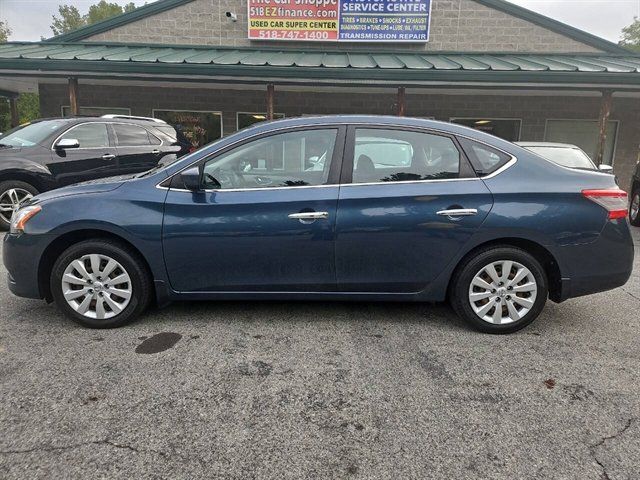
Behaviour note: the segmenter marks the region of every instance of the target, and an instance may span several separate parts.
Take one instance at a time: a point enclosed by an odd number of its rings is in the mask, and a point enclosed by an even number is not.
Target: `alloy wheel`
[[[101,254],[88,254],[71,262],[64,271],[61,282],[63,295],[69,306],[78,313],[88,318],[95,319],[110,319],[121,313],[128,305],[132,296],[132,283],[129,275],[122,265],[111,257]]]
[[[498,325],[514,323],[522,319],[533,307],[537,298],[538,286],[536,280],[532,272],[526,266],[514,261],[504,260],[490,263],[484,267],[474,276],[469,288],[468,298],[471,306],[476,315],[485,322]]]
[[[34,196],[27,190],[20,188],[12,188],[0,194],[0,215],[5,222],[10,223],[13,212],[17,210],[22,203]]]
[[[630,217],[633,221],[637,219],[640,212],[640,191],[633,196],[630,208]]]

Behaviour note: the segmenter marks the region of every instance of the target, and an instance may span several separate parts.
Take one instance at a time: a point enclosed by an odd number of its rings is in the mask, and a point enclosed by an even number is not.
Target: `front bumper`
[[[628,222],[625,218],[608,222],[596,241],[592,243],[579,245],[570,245],[559,247],[555,254],[561,265],[561,293],[559,301],[605,291],[620,287],[626,283],[630,277],[633,269],[634,255],[634,244]]]
[[[51,238],[45,235],[6,234],[3,243],[3,262],[8,272],[8,285],[11,292],[16,295],[22,297],[38,299],[44,298],[44,294],[39,283],[39,268],[43,254],[50,242]]]

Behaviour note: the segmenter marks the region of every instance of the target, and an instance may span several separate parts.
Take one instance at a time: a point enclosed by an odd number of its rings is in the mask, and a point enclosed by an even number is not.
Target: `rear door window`
[[[129,146],[133,147],[138,146],[145,146],[159,144],[159,140],[149,134],[147,130],[142,127],[135,125],[114,124],[113,127],[115,132],[117,144],[119,146]]]
[[[460,137],[459,141],[465,151],[478,175],[487,175],[494,172],[511,160],[511,156],[489,146],[464,137]]]
[[[357,128],[355,132],[353,183],[369,183],[447,179],[460,177],[461,155],[453,140],[449,137],[430,133],[402,130]]]

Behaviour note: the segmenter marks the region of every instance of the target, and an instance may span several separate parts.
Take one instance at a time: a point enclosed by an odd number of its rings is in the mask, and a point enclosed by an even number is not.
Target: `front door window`
[[[279,187],[314,186],[326,184],[328,180],[330,162],[336,142],[337,129],[317,129],[284,133],[252,141],[205,162],[203,180],[206,189],[225,189]]]
[[[80,148],[104,148],[109,147],[109,138],[106,124],[102,123],[86,123],[72,128],[63,135],[60,139],[73,139],[78,140]]]

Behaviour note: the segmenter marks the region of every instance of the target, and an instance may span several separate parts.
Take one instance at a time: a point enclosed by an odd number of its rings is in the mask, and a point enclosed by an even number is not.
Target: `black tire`
[[[479,251],[464,260],[458,267],[452,279],[450,294],[450,301],[455,312],[477,330],[487,333],[496,334],[506,334],[515,332],[527,326],[535,320],[541,312],[546,302],[548,295],[548,281],[543,267],[532,255],[521,249],[509,246],[493,246]],[[508,324],[489,323],[478,316],[472,307],[469,295],[472,281],[483,268],[495,262],[510,261],[516,262],[527,268],[534,277],[537,288],[536,298],[528,312],[518,320]],[[494,301],[507,311],[505,300],[501,298],[498,304],[498,292],[495,297],[487,298],[487,303]]]
[[[631,225],[636,226],[640,226],[640,186],[632,192],[630,205],[629,212],[629,217]],[[635,213],[633,212],[634,208],[633,207],[634,205],[639,206],[636,210]]]
[[[37,189],[30,184],[25,182],[12,180],[8,180],[6,181],[0,182],[0,200],[10,189],[18,189],[23,190],[29,192],[33,196],[39,193]],[[5,215],[0,215],[0,231],[5,231],[9,230],[10,224],[10,217],[5,219]],[[0,212],[4,214],[8,212]]]
[[[72,320],[86,327],[99,329],[119,327],[131,322],[141,314],[149,304],[152,298],[152,282],[143,261],[135,251],[126,245],[110,239],[94,239],[80,242],[66,249],[58,258],[53,267],[50,278],[51,293],[58,307]],[[118,262],[129,277],[131,294],[129,301],[121,312],[110,318],[102,319],[90,318],[78,312],[70,306],[64,296],[62,280],[65,270],[73,261],[90,254],[96,254],[110,258]],[[104,284],[108,286],[108,279],[101,279]],[[91,270],[89,261],[88,266],[87,271]],[[108,307],[112,313],[116,312]],[[110,291],[105,290],[105,295]]]

